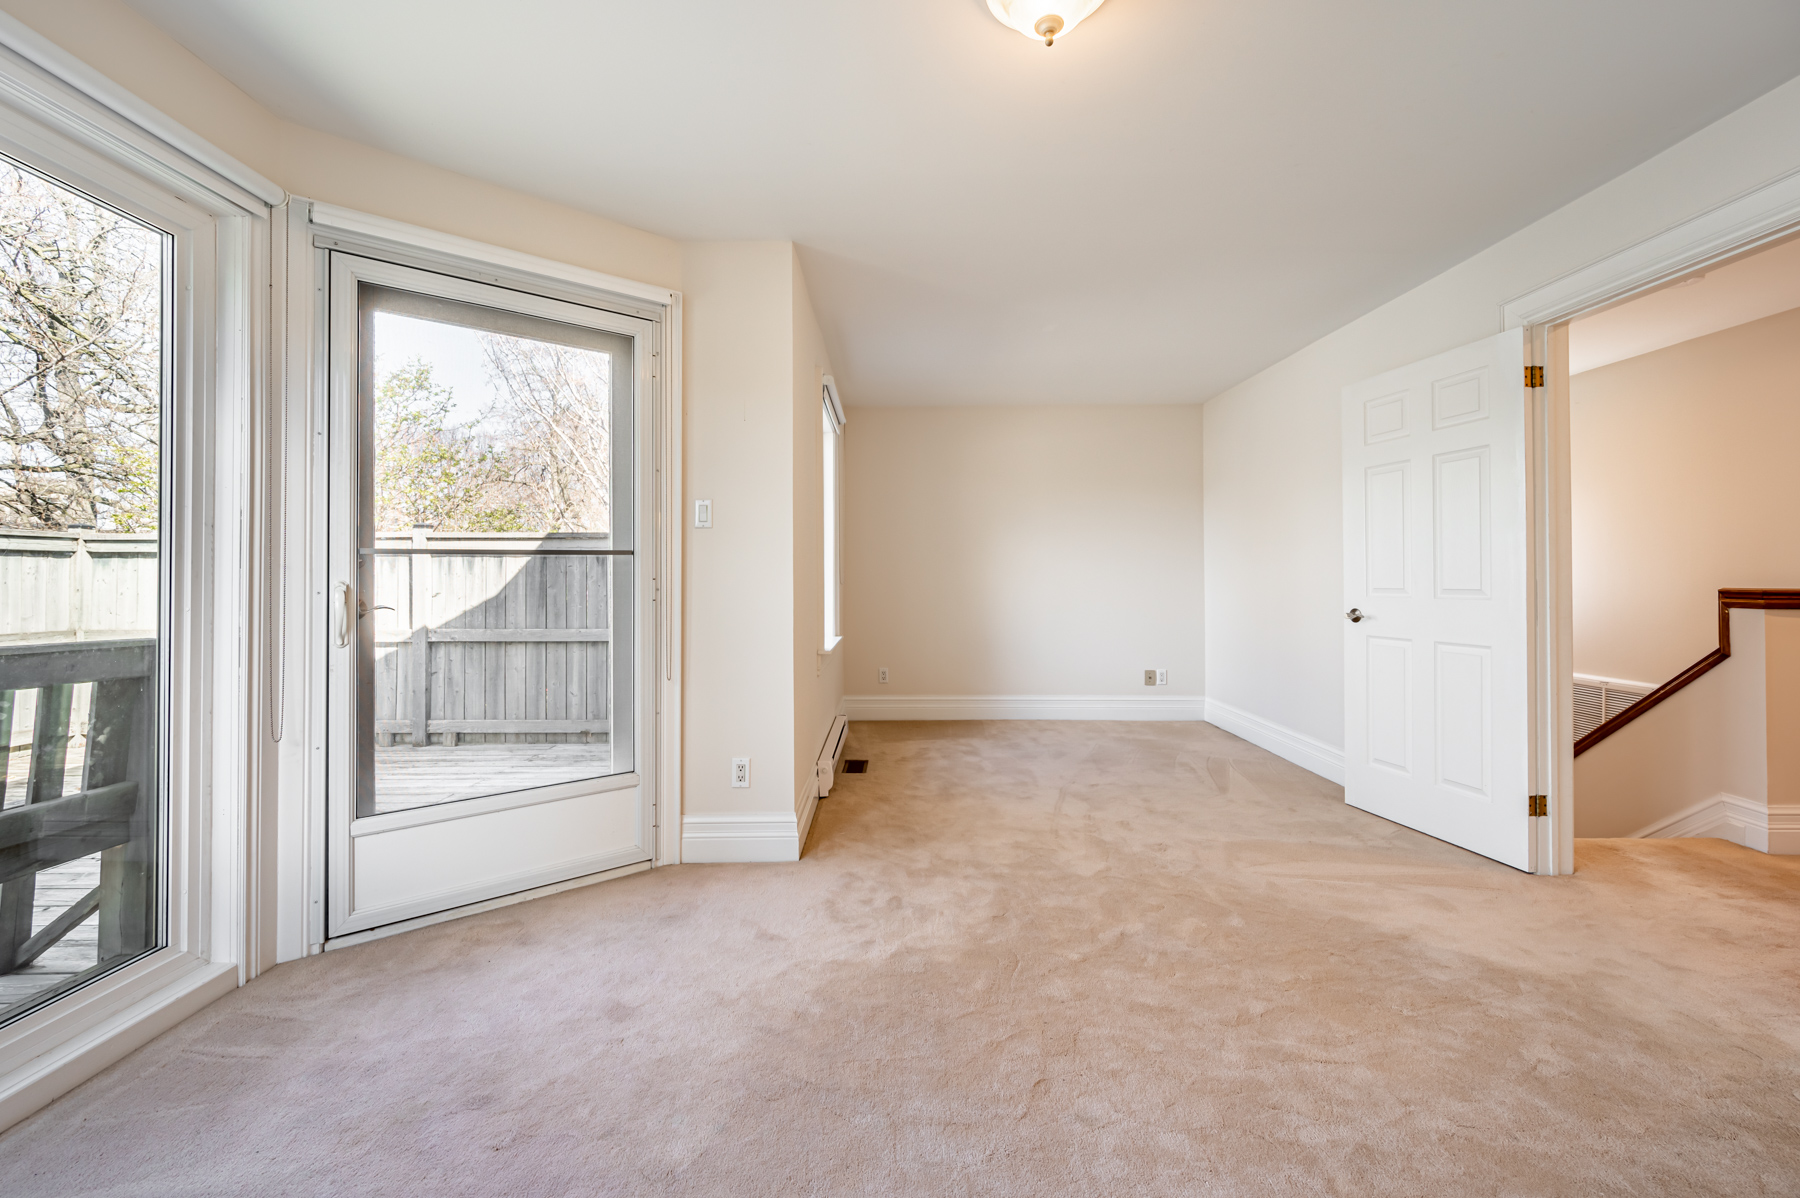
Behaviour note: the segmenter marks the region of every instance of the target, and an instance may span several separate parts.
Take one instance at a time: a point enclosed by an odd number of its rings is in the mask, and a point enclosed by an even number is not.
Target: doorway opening
[[[1793,464],[1800,447],[1800,239],[1789,239],[1683,277],[1567,325],[1574,687],[1574,835],[1583,837],[1716,836],[1764,851],[1800,853],[1800,760],[1788,746],[1800,741],[1800,489]]]

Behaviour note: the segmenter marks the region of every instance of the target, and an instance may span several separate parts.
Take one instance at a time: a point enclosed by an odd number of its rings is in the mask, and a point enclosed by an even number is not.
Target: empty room
[[[0,0],[0,1194],[13,1195],[1789,1194],[1800,1192],[1800,219],[1800,7],[1775,0],[1532,0],[1507,8],[1400,0],[916,0],[912,4],[589,0]]]

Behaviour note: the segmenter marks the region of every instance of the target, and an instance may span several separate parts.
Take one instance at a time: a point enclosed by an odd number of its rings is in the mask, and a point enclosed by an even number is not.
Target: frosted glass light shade
[[[1105,0],[987,0],[990,11],[1002,23],[1035,40],[1048,42],[1063,36],[1099,7]],[[1048,18],[1059,19],[1060,23],[1045,20]]]

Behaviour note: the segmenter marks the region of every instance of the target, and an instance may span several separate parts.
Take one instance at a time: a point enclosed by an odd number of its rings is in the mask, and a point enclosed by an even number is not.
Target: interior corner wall
[[[1501,331],[1503,303],[1800,167],[1800,79],[1782,86],[1504,240],[1222,393],[1205,404],[1206,697],[1239,709],[1266,727],[1277,744],[1283,731],[1335,746],[1343,745],[1344,713],[1340,395],[1345,386]]]
[[[1571,417],[1575,666],[1578,673],[1656,684],[1665,682],[1717,647],[1717,598],[1720,588],[1800,588],[1800,470],[1794,459],[1800,444],[1800,312],[1799,307],[1572,376],[1569,385]]]
[[[815,763],[842,701],[844,692],[843,648],[822,654],[824,626],[824,495],[822,386],[832,367],[797,253],[791,253],[793,331],[792,378],[793,468],[791,472],[793,534],[793,672],[795,697],[793,753],[796,784],[796,813],[805,822],[805,804],[816,795]]]
[[[770,821],[769,839],[777,839],[776,817],[785,815],[791,840],[795,789],[794,355],[793,247],[787,242],[690,243],[683,251],[684,335],[685,517],[696,499],[712,500],[712,527],[685,532],[684,860],[705,859],[697,829],[715,818],[753,816]],[[731,761],[751,757],[751,786],[731,786]],[[733,825],[728,854],[740,853],[744,825]]]
[[[1197,405],[851,406],[846,446],[845,685],[851,718],[1020,718],[1031,715],[1083,718],[1199,718],[1204,678],[1201,493],[1202,417]],[[1145,687],[1145,669],[1167,669],[1168,686]]]

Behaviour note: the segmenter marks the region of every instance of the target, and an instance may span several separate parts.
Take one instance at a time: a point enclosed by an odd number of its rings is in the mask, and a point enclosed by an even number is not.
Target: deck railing
[[[156,820],[153,711],[156,644],[153,638],[0,646],[0,975],[24,968],[98,910],[99,963],[137,954],[155,943]],[[99,884],[33,934],[32,921],[38,872],[99,853]],[[20,794],[6,789],[12,770],[14,720],[22,694],[36,692],[28,764]],[[77,687],[90,683],[84,736],[71,723]],[[69,748],[84,739],[86,752],[78,770],[70,769]]]
[[[1783,610],[1800,609],[1800,589],[1779,589],[1721,588],[1718,593],[1718,646],[1670,680],[1656,687],[1640,699],[1605,719],[1575,741],[1572,755],[1579,756],[1629,723],[1634,721],[1731,657],[1730,612],[1733,608]]]

